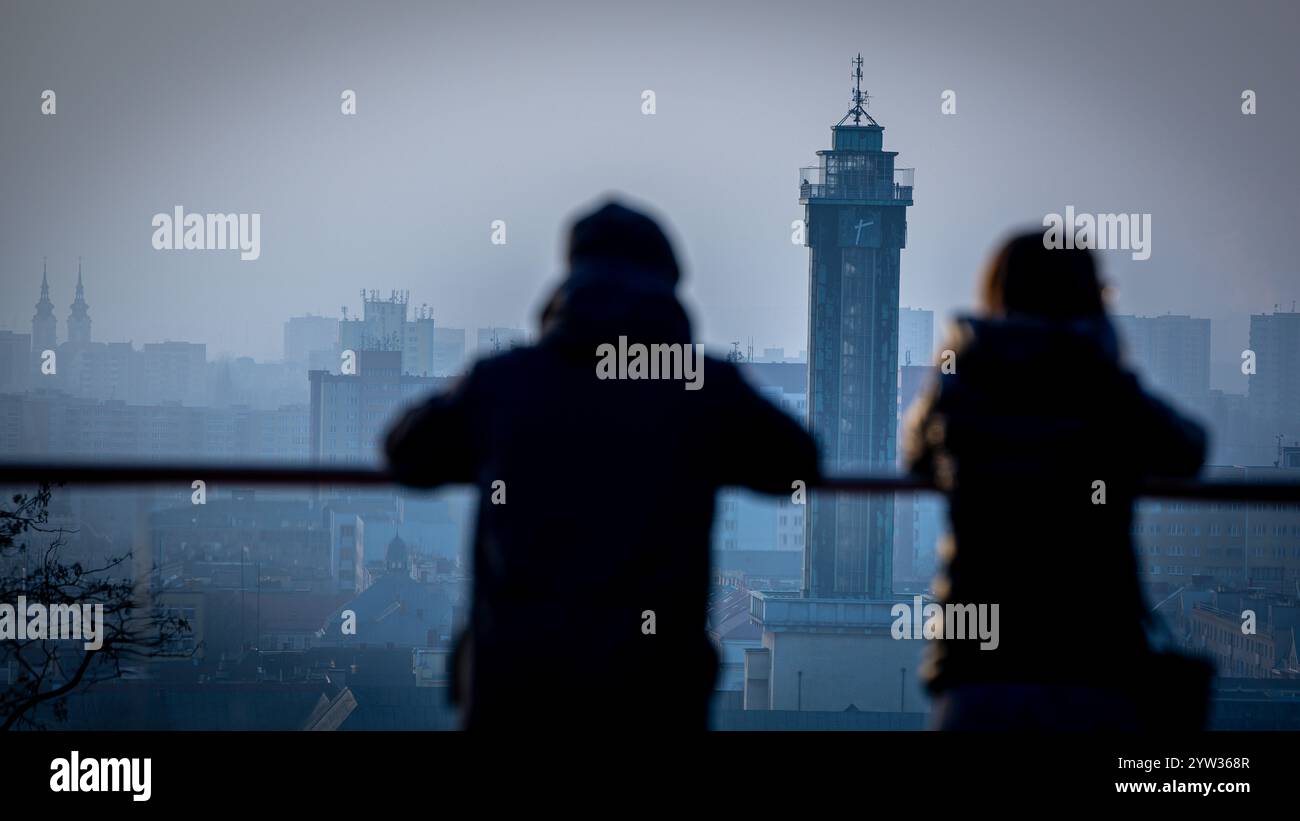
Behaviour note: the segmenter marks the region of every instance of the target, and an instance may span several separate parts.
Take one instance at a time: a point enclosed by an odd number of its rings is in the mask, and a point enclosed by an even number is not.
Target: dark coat
[[[904,447],[910,469],[935,478],[948,492],[952,538],[946,546],[943,572],[936,584],[937,597],[945,604],[999,604],[999,647],[981,651],[978,640],[933,641],[925,674],[932,692],[966,681],[1119,682],[1145,647],[1145,609],[1131,535],[1135,486],[1145,478],[1194,476],[1206,455],[1204,430],[1143,390],[1135,376],[1121,366],[1114,328],[1106,318],[1056,324],[1027,318],[987,320],[959,319],[946,347],[955,352],[955,372],[941,375],[910,411]],[[1096,504],[1097,481],[1105,482],[1105,504]]]
[[[811,480],[818,470],[814,441],[795,420],[753,391],[730,362],[705,359],[703,388],[686,391],[683,381],[597,379],[597,347],[604,343],[690,343],[690,326],[670,282],[621,266],[597,263],[575,271],[547,304],[540,343],[479,361],[456,386],[413,410],[395,425],[385,444],[390,467],[401,481],[422,488],[449,482],[472,482],[480,491],[473,559],[473,602],[462,658],[469,658],[463,693],[470,727],[529,725],[703,727],[718,662],[705,632],[715,492],[723,485],[736,484],[772,494],[790,493],[794,480]],[[506,504],[491,504],[494,481],[505,481]],[[643,633],[647,610],[654,612],[655,634]]]

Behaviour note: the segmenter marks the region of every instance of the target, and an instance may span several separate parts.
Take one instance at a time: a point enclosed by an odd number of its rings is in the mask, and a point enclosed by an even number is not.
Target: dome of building
[[[396,571],[406,570],[409,565],[409,546],[400,538],[400,534],[395,536],[388,544],[386,554],[386,565],[389,571]]]

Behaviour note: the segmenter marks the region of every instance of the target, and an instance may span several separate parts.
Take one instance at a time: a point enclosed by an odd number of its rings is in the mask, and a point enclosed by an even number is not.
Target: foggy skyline
[[[1244,390],[1231,371],[1248,339],[1248,317],[1300,298],[1288,221],[1300,204],[1300,173],[1294,160],[1300,13],[1284,4],[1098,3],[1083,11],[1063,3],[998,3],[814,4],[805,8],[568,3],[568,13],[516,3],[437,10],[420,4],[230,3],[219,8],[7,3],[0,42],[0,155],[5,181],[0,237],[0,328],[28,332],[45,255],[61,340],[81,256],[95,340],[206,342],[210,353],[280,358],[283,321],[292,315],[360,312],[359,289],[406,290],[443,325],[532,327],[539,300],[561,271],[561,238],[569,217],[611,191],[650,207],[670,224],[687,272],[681,292],[693,312],[697,339],[720,349],[736,339],[793,353],[807,347],[807,249],[790,243],[790,222],[800,218],[797,169],[812,164],[848,105],[849,58],[861,51],[872,113],[900,167],[917,168],[899,303],[935,310],[937,326],[972,303],[978,269],[1001,236],[1061,211],[1151,213],[1152,258],[1141,263],[1118,251],[1099,255],[1123,314],[1189,314],[1213,319],[1213,386]],[[261,255],[251,262],[230,251],[154,251],[150,219],[179,205],[188,211],[261,213]],[[340,115],[342,90],[357,91],[357,115]],[[490,244],[490,224],[507,221],[508,245]],[[40,114],[42,90],[57,91],[57,115]],[[1258,115],[1240,114],[1242,90],[1258,94]],[[957,114],[942,115],[940,94],[956,91]],[[656,92],[656,114],[640,113],[645,88]]]

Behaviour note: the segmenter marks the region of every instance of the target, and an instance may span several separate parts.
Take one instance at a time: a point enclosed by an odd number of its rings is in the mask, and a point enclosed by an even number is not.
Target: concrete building
[[[442,377],[459,375],[464,369],[467,362],[467,331],[462,328],[436,327],[434,331],[433,375]]]
[[[898,348],[898,365],[900,369],[909,366],[928,366],[934,363],[934,316],[933,311],[915,308],[903,307],[899,309]]]
[[[1139,502],[1133,531],[1140,564],[1139,571],[1150,600],[1157,601],[1183,588],[1208,589],[1218,586],[1246,587],[1278,593],[1294,593],[1300,581],[1300,506],[1296,503],[1171,500],[1150,499]],[[1272,479],[1300,479],[1300,467],[1235,467],[1213,466],[1203,469],[1202,477],[1257,481]]]
[[[310,422],[309,455],[313,461],[325,463],[376,463],[381,457],[382,437],[397,412],[424,394],[443,388],[449,380],[443,378],[408,375],[402,372],[403,353],[399,351],[362,351],[357,351],[357,373],[344,375],[318,371],[310,371]]]
[[[1187,646],[1212,658],[1220,676],[1255,679],[1300,678],[1300,658],[1297,654],[1297,636],[1300,629],[1300,610],[1294,598],[1270,597],[1247,591],[1214,591],[1208,601],[1195,603],[1190,610]]]
[[[183,401],[187,390],[191,388],[188,378],[182,383],[170,382],[155,386],[146,397],[145,383],[147,378],[142,353],[135,350],[131,342],[87,342],[78,344],[66,343],[59,349],[59,373],[53,384],[75,396],[103,400],[119,400],[134,404],[169,401]]]
[[[720,493],[715,519],[714,547],[722,551],[804,550],[806,505],[795,504],[788,495],[771,498],[739,490],[728,490]],[[769,362],[742,362],[739,367],[743,375],[764,397],[806,425],[807,421],[806,381],[807,368],[803,363]],[[761,450],[764,443],[755,441],[754,447]]]
[[[388,297],[380,297],[377,290],[361,292],[363,303],[363,317],[348,319],[346,314],[339,325],[339,342],[341,350],[362,351],[387,351],[400,353],[400,373],[404,375],[430,377],[434,376],[434,334],[435,326],[431,310],[427,305],[420,306],[412,317],[408,317],[409,293],[393,291]]]
[[[188,407],[176,402],[141,406],[120,400],[99,400],[72,396],[63,392],[42,390],[20,395],[5,395],[0,403],[0,456],[148,459],[193,459],[216,460],[243,459],[302,461],[308,457],[308,408],[304,405],[265,410],[244,407]]]
[[[1297,433],[1294,427],[1300,419],[1300,313],[1292,311],[1288,313],[1279,312],[1250,316],[1250,349],[1255,355],[1256,372],[1249,376],[1249,395],[1253,412],[1268,424],[1285,421],[1291,426],[1286,432],[1290,435]]]
[[[917,674],[925,641],[894,639],[891,629],[896,618],[890,613],[895,601],[813,598],[798,595],[756,592],[750,597],[750,616],[761,628],[761,647],[745,651],[744,672],[744,710],[919,712],[929,708]]]
[[[1127,362],[1142,377],[1148,388],[1198,410],[1203,410],[1209,397],[1211,321],[1205,318],[1196,318],[1185,315],[1142,316],[1118,315],[1113,318]]]
[[[398,648],[446,648],[450,646],[457,623],[458,592],[442,581],[419,581],[412,576],[408,545],[399,537],[394,537],[388,544],[384,557],[385,572],[353,599],[344,604],[327,618],[318,639],[321,644],[329,646],[367,646]],[[347,610],[354,614],[355,633],[343,630]]]
[[[207,359],[206,344],[170,341],[158,343],[144,343],[141,352],[141,359],[143,392],[142,401],[146,404],[158,404],[171,401],[178,401],[186,405],[200,406],[209,404],[206,363]]]
[[[895,589],[900,592],[917,592],[927,589],[936,569],[938,543],[946,527],[946,502],[938,494],[901,494],[895,498],[894,564],[893,574]],[[936,377],[938,367],[927,364],[917,364],[899,366],[899,408],[898,421],[900,438],[911,406]],[[899,469],[904,469],[900,452]]]
[[[32,370],[32,338],[30,334],[22,334],[9,331],[0,331],[0,393],[22,393],[27,390],[33,377]]]

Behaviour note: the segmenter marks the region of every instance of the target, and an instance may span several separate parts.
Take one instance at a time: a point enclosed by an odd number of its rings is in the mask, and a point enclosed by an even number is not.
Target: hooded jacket
[[[931,477],[948,493],[951,530],[935,592],[943,605],[999,605],[997,649],[981,650],[979,641],[947,638],[931,643],[924,675],[932,692],[965,682],[1112,682],[1145,647],[1145,610],[1131,535],[1136,486],[1147,477],[1185,477],[1197,473],[1207,450],[1204,430],[1143,390],[1135,376],[1121,366],[1116,335],[1107,318],[1052,323],[1024,316],[1005,319],[959,319],[946,346],[955,353],[953,373],[942,373],[910,410],[903,447],[912,470]]]
[[[597,350],[602,344],[689,344],[690,323],[674,292],[675,277],[632,260],[595,257],[581,259],[543,307],[540,342],[480,361],[449,392],[429,399],[398,421],[385,442],[390,468],[402,482],[424,488],[448,482],[471,482],[481,491],[473,550],[473,600],[459,665],[468,727],[598,724],[604,708],[617,709],[621,725],[704,727],[717,658],[705,633],[714,499],[719,486],[735,483],[768,493],[789,493],[795,480],[809,481],[818,471],[813,439],[795,420],[756,393],[729,362],[706,357],[701,389],[688,391],[681,379],[600,379]],[[497,481],[503,482],[504,504],[490,501]]]

